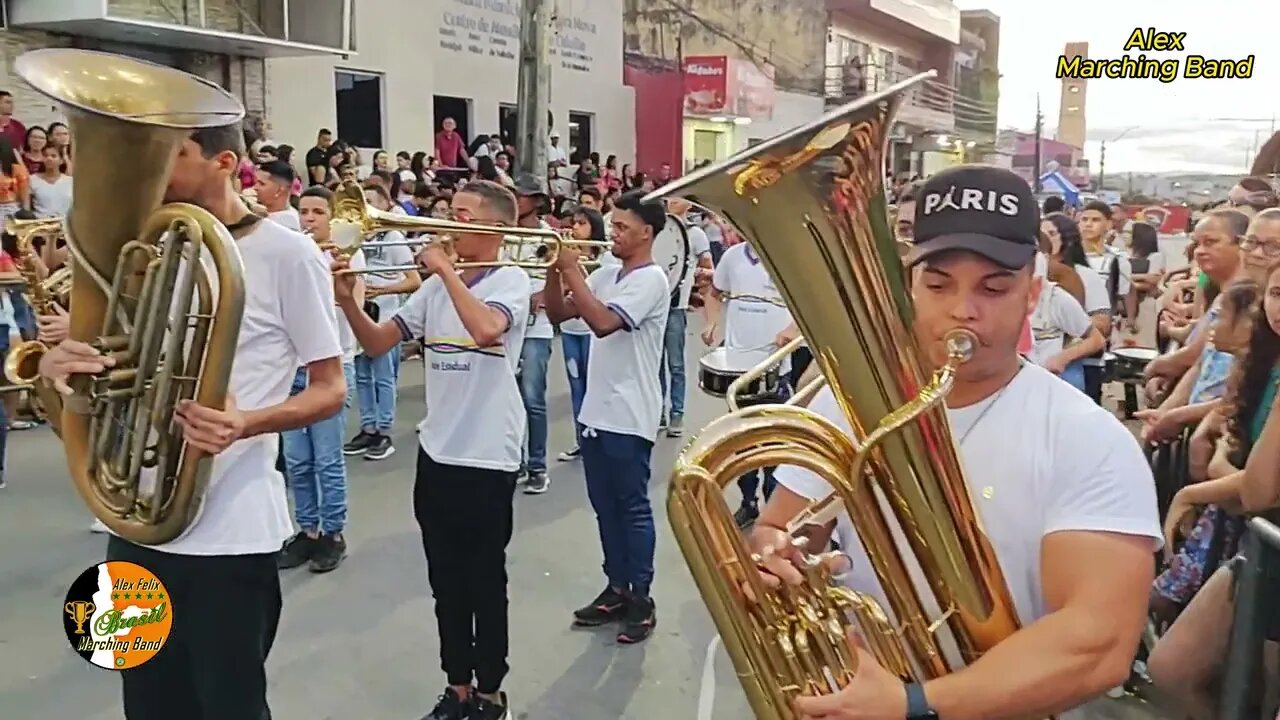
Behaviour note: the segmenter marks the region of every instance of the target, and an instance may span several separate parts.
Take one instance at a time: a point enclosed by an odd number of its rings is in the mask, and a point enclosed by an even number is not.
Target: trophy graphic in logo
[[[83,625],[87,620],[96,610],[94,603],[86,601],[75,601],[66,603],[64,610],[76,625],[75,635],[84,635]]]

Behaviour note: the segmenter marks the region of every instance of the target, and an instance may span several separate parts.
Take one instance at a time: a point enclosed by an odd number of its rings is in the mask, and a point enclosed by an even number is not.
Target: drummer
[[[712,280],[712,292],[707,293],[704,309],[704,327],[701,337],[708,346],[715,346],[718,337],[723,337],[726,370],[739,374],[758,365],[787,340],[783,333],[792,326],[792,317],[777,287],[759,258],[746,242],[727,248],[715,269]],[[759,473],[753,470],[739,478],[738,483],[742,496],[741,506],[734,515],[739,527],[748,527],[758,516]],[[783,401],[790,395],[790,386],[787,379],[790,359],[784,359],[780,368],[778,382],[768,395],[742,404],[755,404]],[[764,468],[764,494],[766,501],[774,489],[773,467]]]

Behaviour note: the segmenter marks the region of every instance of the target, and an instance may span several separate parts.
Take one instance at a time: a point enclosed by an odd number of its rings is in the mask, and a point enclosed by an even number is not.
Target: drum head
[[[653,259],[655,264],[664,270],[667,276],[669,289],[675,295],[691,270],[690,246],[687,231],[683,222],[673,215],[668,215],[666,227],[655,237],[653,248]]]
[[[713,372],[741,374],[737,371],[732,370],[728,362],[727,349],[721,346],[702,356],[699,361],[699,365]]]
[[[1115,348],[1113,351],[1116,356],[1144,363],[1148,362],[1157,358],[1159,354],[1157,350],[1149,348],[1131,348]]]

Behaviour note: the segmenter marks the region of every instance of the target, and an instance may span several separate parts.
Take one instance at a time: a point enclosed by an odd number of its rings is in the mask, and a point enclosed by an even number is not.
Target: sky
[[[1280,18],[1280,3],[1270,0],[956,0],[960,9],[988,9],[1001,18],[999,124],[1029,131],[1034,128],[1038,92],[1049,138],[1056,124],[1061,83],[1055,76],[1057,59],[1066,41],[1088,41],[1090,58],[1123,58],[1124,46],[1135,27],[1155,27],[1157,31],[1185,32],[1185,52],[1150,52],[1146,55],[1163,59],[1199,54],[1209,58],[1241,59],[1255,54],[1254,78],[1226,80],[1178,79],[1167,85],[1155,79],[1090,79],[1087,88],[1087,142],[1085,152],[1096,174],[1101,140],[1106,142],[1106,172],[1244,172],[1252,158],[1249,149],[1271,137],[1274,117],[1280,114],[1280,43],[1275,42],[1274,25]],[[1263,120],[1259,122],[1233,122],[1229,119]]]

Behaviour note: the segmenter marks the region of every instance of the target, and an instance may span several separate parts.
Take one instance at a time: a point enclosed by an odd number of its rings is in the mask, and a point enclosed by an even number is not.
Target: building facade
[[[995,149],[996,112],[998,96],[999,19],[987,11],[972,12],[966,20],[951,0],[827,0],[831,23],[825,53],[824,92],[829,106],[843,104],[863,95],[882,91],[920,73],[933,70],[938,74],[907,91],[891,136],[890,169],[894,176],[926,175],[959,162],[985,160]]]
[[[252,119],[262,118],[267,137],[305,152],[323,126],[363,149],[430,150],[441,119],[453,116],[469,139],[477,134],[514,133],[520,0],[86,0],[7,0],[8,22],[3,37],[7,59],[36,47],[73,46],[121,53],[184,69],[216,82],[241,97]],[[634,93],[622,81],[622,0],[556,0],[556,32],[552,41],[551,120],[565,147],[616,155],[625,163],[634,156]],[[0,87],[14,93],[18,117],[30,126],[60,119],[57,109],[10,74],[7,66]]]
[[[823,113],[822,72],[826,27],[825,0],[692,0],[678,5],[660,0],[626,0],[624,18],[629,82],[637,89],[638,168],[646,173],[668,163],[679,173],[704,162],[721,160],[742,149],[819,117]],[[673,135],[670,130],[673,114],[680,131]],[[678,99],[674,108],[669,104],[674,92]]]
[[[1055,135],[1056,139],[1069,145],[1083,147],[1087,136],[1086,107],[1087,80],[1075,78],[1062,78],[1061,83],[1061,91],[1057,129]],[[1065,45],[1063,53],[1068,60],[1076,57],[1088,58],[1088,42],[1070,42]]]

